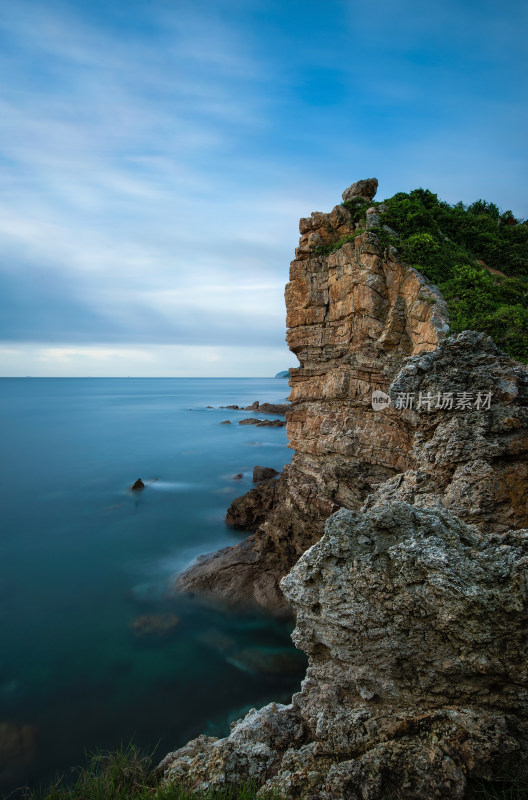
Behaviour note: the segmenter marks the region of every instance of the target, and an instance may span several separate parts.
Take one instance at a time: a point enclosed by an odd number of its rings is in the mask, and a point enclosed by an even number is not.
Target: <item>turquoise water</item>
[[[115,747],[131,740],[162,755],[201,732],[223,736],[230,720],[246,708],[289,697],[302,678],[303,660],[295,661],[289,625],[254,616],[236,616],[203,607],[190,599],[167,600],[166,589],[170,577],[193,561],[196,556],[238,542],[243,535],[224,524],[225,511],[232,498],[251,488],[251,471],[255,464],[281,469],[291,458],[284,430],[236,425],[246,415],[207,406],[283,401],[289,392],[286,381],[278,379],[1,379],[0,386],[1,457],[0,462],[1,523],[0,548],[0,723],[31,725],[36,732],[36,751],[4,765],[2,792],[13,788],[13,781],[34,784],[83,761],[85,751]],[[166,635],[139,636],[131,626],[139,616],[176,614],[180,623]],[[263,659],[292,654],[286,672],[260,665]],[[139,476],[148,484],[141,493],[131,493],[129,487]],[[243,472],[243,480],[233,481],[232,475]],[[219,425],[226,418],[235,424]]]

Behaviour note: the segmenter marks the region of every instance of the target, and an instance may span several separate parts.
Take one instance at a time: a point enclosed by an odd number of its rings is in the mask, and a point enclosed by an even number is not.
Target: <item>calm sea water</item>
[[[289,389],[282,379],[1,379],[0,384],[1,453],[0,458],[1,527],[0,542],[0,726],[3,722],[4,754],[0,753],[1,792],[24,782],[36,784],[83,761],[84,753],[133,741],[162,755],[201,732],[224,736],[229,722],[250,707],[288,698],[299,685],[304,664],[289,641],[290,625],[255,616],[236,616],[203,607],[188,599],[167,600],[166,589],[168,579],[199,555],[238,542],[242,535],[224,525],[225,511],[232,498],[251,488],[251,471],[255,464],[281,469],[291,458],[284,430],[236,425],[244,415],[208,406],[284,400]],[[180,623],[167,635],[139,636],[132,627],[138,616],[176,614]],[[13,744],[13,728],[28,724],[24,756]],[[139,476],[148,484],[141,493],[131,493],[128,488]],[[233,481],[232,475],[243,472],[243,480]],[[219,425],[226,418],[236,424]]]

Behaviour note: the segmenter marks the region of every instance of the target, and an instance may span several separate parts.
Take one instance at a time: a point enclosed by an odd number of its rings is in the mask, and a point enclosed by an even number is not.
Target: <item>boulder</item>
[[[360,197],[370,202],[376,194],[378,186],[378,182],[377,178],[372,178],[370,179],[364,179],[354,183],[341,194],[344,202],[352,200],[353,198]]]
[[[145,485],[141,478],[138,478],[131,487],[131,490],[134,491],[140,490],[146,487],[145,486]]]
[[[268,480],[275,477],[280,474],[278,471],[273,468],[267,467],[255,466],[253,470],[253,476],[252,478],[253,482],[259,482]]]
[[[514,768],[519,775],[528,768],[528,664],[525,657],[528,626],[528,529],[484,535],[446,510],[417,508],[401,501],[360,513],[343,509],[329,518],[323,538],[305,553],[281,584],[284,592],[297,614],[293,642],[309,656],[309,667],[300,691],[288,706],[269,705],[232,725],[230,736],[215,741],[198,739],[163,761],[165,780],[190,780],[197,791],[253,780],[261,787],[260,796],[271,790],[287,800],[303,797],[324,800],[381,800],[389,796],[403,800],[440,797],[444,800],[463,800],[470,779],[494,780]]]

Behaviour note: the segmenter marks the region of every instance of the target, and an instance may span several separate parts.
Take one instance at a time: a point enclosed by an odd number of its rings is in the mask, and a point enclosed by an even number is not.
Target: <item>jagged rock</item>
[[[141,478],[138,478],[131,487],[131,490],[134,491],[140,490],[146,487],[145,486],[145,485]]]
[[[243,473],[238,473],[233,476],[233,480],[239,480],[243,478]]]
[[[275,414],[285,414],[291,407],[289,403],[279,404],[274,404],[265,402],[260,404],[259,401],[255,401],[255,402],[245,408],[245,410],[259,411],[260,413]]]
[[[420,506],[449,508],[463,519],[489,532],[528,526],[528,367],[503,354],[487,335],[467,330],[442,342],[434,352],[408,358],[390,388],[393,406],[413,404],[413,408],[403,408],[399,411],[413,437],[411,444],[412,468],[382,484],[367,500],[367,508],[399,499]]]
[[[165,779],[191,780],[195,791],[255,779],[262,790],[277,789],[284,798],[379,800],[388,796],[409,800],[438,797],[448,800],[463,798],[468,777],[493,778],[514,766],[518,772],[528,767],[528,667],[525,656],[528,622],[528,530],[481,534],[445,510],[418,508],[399,502],[360,513],[342,509],[328,520],[324,537],[304,554],[281,584],[298,617],[293,641],[309,655],[309,667],[301,689],[289,706],[270,705],[232,725],[231,734],[223,740],[197,739],[163,761]]]
[[[273,414],[278,414],[282,415],[287,413],[291,408],[290,403],[275,404],[264,402],[259,405],[258,409],[260,413]]]
[[[258,418],[247,418],[240,420],[238,424],[241,425],[254,425],[258,424],[261,420]]]
[[[286,606],[279,587],[280,581],[302,553],[322,536],[325,519],[339,507],[360,508],[371,491],[389,478],[413,467],[412,448],[413,432],[400,412],[391,408],[382,414],[374,412],[371,403],[373,389],[387,391],[406,357],[435,349],[448,333],[447,309],[440,293],[422,274],[400,262],[394,252],[381,249],[375,234],[369,231],[327,256],[302,251],[291,264],[286,293],[288,343],[302,366],[290,370],[291,404],[287,409],[287,433],[294,454],[291,465],[281,473],[277,502],[254,536],[214,559],[219,577],[214,578],[211,559],[189,570],[178,584],[190,592],[217,592],[225,602],[224,590],[237,604],[256,603],[281,614]],[[299,224],[301,231],[315,231],[326,243],[354,232],[355,226],[347,209],[340,206],[328,214],[317,212]]]
[[[255,488],[244,495],[234,499],[226,513],[226,522],[233,527],[241,530],[254,531],[259,527],[269,514],[277,500],[277,481],[273,480],[261,481]]]
[[[326,518],[338,508],[337,504],[320,496],[314,480],[296,472],[292,465],[286,465],[279,479],[259,484],[242,498],[235,500],[228,511],[226,521],[246,529],[252,517],[258,522],[258,531],[237,545],[202,558],[175,579],[169,593],[190,593],[235,609],[247,609],[253,605],[263,608],[278,616],[291,616],[291,610],[279,586],[279,581],[286,571],[286,565],[293,565],[300,556],[321,534]],[[273,495],[264,501],[259,490],[269,485],[273,486]],[[281,531],[278,540],[274,539],[275,531]]]
[[[225,420],[220,423],[221,424],[225,425],[227,424],[231,425],[231,421],[229,420]]]
[[[280,474],[276,469],[268,467],[255,466],[253,470],[253,474],[252,478],[253,482],[257,482],[266,481],[270,479],[275,477]]]
[[[363,198],[368,201],[373,200],[378,188],[378,181],[375,177],[370,179],[364,179],[352,184],[352,185],[343,191],[342,195],[343,201],[346,202],[354,198],[359,197]]]

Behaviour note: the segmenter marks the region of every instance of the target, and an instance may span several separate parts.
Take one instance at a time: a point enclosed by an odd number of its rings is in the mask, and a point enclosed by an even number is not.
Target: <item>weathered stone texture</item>
[[[302,366],[290,371],[292,409],[286,413],[288,437],[295,452],[291,466],[283,471],[271,511],[268,496],[263,506],[257,492],[233,505],[244,507],[244,516],[261,521],[256,534],[245,542],[197,563],[178,579],[177,590],[197,592],[239,604],[256,603],[278,614],[288,607],[277,584],[304,551],[322,535],[326,518],[339,507],[359,508],[373,489],[390,477],[412,467],[412,428],[400,413],[390,409],[382,415],[373,411],[370,398],[374,389],[386,391],[407,356],[436,348],[448,331],[446,308],[440,293],[421,274],[401,263],[393,252],[382,250],[374,233],[364,233],[329,255],[316,255],[313,248],[356,232],[349,209],[338,205],[330,214],[318,212],[300,222],[301,237],[296,259],[292,263],[286,292],[288,343]],[[377,182],[368,181],[362,191],[375,193]],[[238,510],[231,508],[227,521],[237,517]]]
[[[269,706],[234,724],[229,738],[194,742],[164,761],[166,778],[190,778],[197,789],[255,779],[265,789],[276,788],[284,798],[338,798],[380,800],[388,795],[408,800],[426,797],[463,798],[469,776],[489,778],[513,765],[518,771],[526,764],[528,737],[528,668],[525,654],[528,625],[528,530],[498,534],[480,533],[443,509],[421,509],[399,502],[360,513],[342,509],[328,520],[324,537],[303,555],[281,585],[298,618],[293,641],[310,656],[306,680],[290,706]]]

